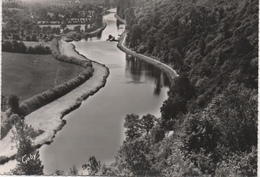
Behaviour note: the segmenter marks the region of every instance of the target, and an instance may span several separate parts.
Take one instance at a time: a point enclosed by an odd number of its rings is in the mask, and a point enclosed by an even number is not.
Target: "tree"
[[[109,0],[105,0],[105,7],[110,7],[110,4]]]
[[[57,27],[55,33],[59,35],[60,33],[60,29],[61,28]]]
[[[150,114],[146,114],[148,115],[143,116],[141,120],[141,124],[142,128],[143,128],[147,131],[146,132],[148,136],[150,130],[153,128],[155,119],[156,119],[156,117]]]
[[[77,11],[73,11],[72,14],[72,18],[78,18],[78,12]]]
[[[62,170],[56,170],[53,175],[62,176],[66,175],[64,174],[66,173]]]
[[[140,34],[141,29],[139,25],[138,24],[134,24],[131,29],[130,32],[130,46],[135,47],[136,47],[138,41],[141,40],[141,32]]]
[[[70,169],[69,173],[68,174],[68,175],[73,176],[79,175],[78,174],[78,170],[74,164]]]
[[[127,8],[124,13],[125,15],[125,19],[128,25],[129,25],[129,24],[131,20],[131,19],[135,19],[134,9],[132,8]]]
[[[187,111],[186,107],[187,101],[183,99],[183,98],[178,95],[174,96],[176,97],[169,97],[163,104],[161,108],[162,120],[162,126],[168,130],[172,130],[173,128],[173,126],[177,120],[177,115],[180,113],[184,113]]]
[[[19,120],[15,125],[15,131],[13,131],[14,137],[13,136],[13,141],[15,141],[17,149],[17,156],[16,154],[17,165],[15,169],[11,170],[12,173],[16,175],[43,175],[43,170],[44,166],[43,166],[39,157],[39,151],[32,145],[32,141],[30,136],[29,135],[32,130],[32,128],[25,124],[23,120]]]
[[[134,114],[129,114],[131,115],[126,115],[124,125],[125,128],[127,129],[125,133],[126,135],[126,139],[127,141],[131,141],[141,136],[141,132],[139,122],[139,116]]]
[[[2,43],[2,50],[7,52],[11,52],[12,50],[12,43],[9,41],[4,41],[6,42]]]
[[[34,48],[31,46],[29,46],[27,52],[30,54],[34,54],[35,52]]]
[[[26,41],[31,41],[31,37],[30,36],[26,36]]]
[[[19,97],[16,95],[10,95],[8,99],[8,105],[10,109],[11,107],[11,111],[14,113],[19,113]]]
[[[95,156],[91,156],[93,157],[90,157],[88,161],[90,163],[82,165],[83,170],[86,169],[88,169],[89,173],[89,175],[95,175],[99,170],[101,166],[101,162],[96,160]]]
[[[183,62],[181,56],[181,55],[178,51],[177,49],[173,48],[170,50],[170,54],[168,58],[168,62],[171,62],[175,64],[175,65],[180,67],[181,66]]]
[[[219,120],[216,116],[203,112],[204,113],[200,113],[193,115],[188,114],[187,117],[187,121],[185,126],[186,132],[185,142],[187,150],[191,152],[192,151],[199,153],[203,147],[203,150],[204,148],[206,154],[213,153],[214,153],[214,151],[217,147],[219,140],[221,136],[220,124]]]
[[[74,31],[78,32],[79,34],[81,32],[80,28],[81,30],[81,26],[79,25],[74,27]]]
[[[66,24],[62,24],[61,23],[60,28],[64,30],[67,26]]]
[[[101,27],[102,25],[102,20],[103,18],[101,14],[98,14],[96,19],[96,23],[98,27]]]
[[[19,49],[19,45],[17,41],[15,40],[13,40],[12,43],[12,50],[13,52],[17,52]]]
[[[26,45],[22,42],[18,42],[18,51],[16,52],[22,53],[26,53],[27,49]]]
[[[170,90],[170,94],[171,96],[178,95],[186,100],[189,100],[196,96],[196,91],[195,87],[191,84],[190,79],[185,76],[180,76],[176,78],[175,77],[174,83]]]
[[[122,145],[124,146],[121,146],[117,156],[119,162],[121,166],[129,171],[126,175],[127,176],[139,175],[144,176],[149,175],[150,167],[149,159],[146,157],[146,153],[147,155],[149,151],[149,147],[147,141],[141,140],[138,139],[131,142],[127,142]]]

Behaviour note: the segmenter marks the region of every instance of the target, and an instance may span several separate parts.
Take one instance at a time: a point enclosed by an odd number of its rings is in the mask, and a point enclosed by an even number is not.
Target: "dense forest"
[[[126,20],[128,33],[126,42],[128,47],[136,51],[161,61],[173,67],[180,76],[176,78],[168,94],[168,98],[161,107],[161,118],[155,118],[151,115],[142,117],[134,114],[125,116],[126,139],[118,152],[115,163],[103,166],[99,174],[116,175],[196,176],[203,175],[228,176],[257,176],[257,147],[258,61],[258,1],[254,0],[231,1],[223,0],[212,1],[204,0],[183,1],[173,0],[131,0],[120,0],[117,10],[119,16]]]

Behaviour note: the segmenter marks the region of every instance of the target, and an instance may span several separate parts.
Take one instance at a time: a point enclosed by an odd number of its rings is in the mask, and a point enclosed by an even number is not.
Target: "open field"
[[[73,78],[83,71],[83,68],[78,66],[58,61],[51,56],[53,55],[39,55],[25,54],[2,52],[2,94],[6,96],[12,94],[16,94],[20,99],[22,101],[31,97],[36,94],[40,93],[69,80]]]

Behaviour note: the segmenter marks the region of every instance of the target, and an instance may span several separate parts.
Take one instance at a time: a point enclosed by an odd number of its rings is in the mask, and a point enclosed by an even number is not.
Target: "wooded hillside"
[[[180,76],[176,78],[169,92],[169,97],[164,103],[161,108],[162,117],[158,119],[151,119],[152,123],[149,131],[145,130],[146,125],[138,115],[129,115],[125,117],[126,138],[118,153],[115,163],[109,166],[103,166],[102,174],[119,175],[195,176],[204,175],[227,176],[257,176],[257,147],[258,61],[258,1],[254,0],[231,1],[223,0],[212,1],[206,0],[181,1],[175,0],[158,0],[152,1],[146,0],[134,0],[130,1],[120,0],[118,7],[118,15],[126,20],[128,33],[127,44],[131,49],[157,59],[173,67]],[[131,116],[134,121],[129,121],[129,116]]]

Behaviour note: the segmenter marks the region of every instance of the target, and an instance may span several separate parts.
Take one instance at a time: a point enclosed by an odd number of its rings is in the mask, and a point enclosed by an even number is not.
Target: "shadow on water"
[[[126,69],[125,67],[126,76],[131,77],[135,83],[141,83],[147,81],[147,80],[152,81],[153,81],[155,86],[154,90],[154,94],[155,96],[159,96],[161,92],[161,88],[164,87],[170,87],[170,83],[168,78],[164,72],[150,64],[142,61],[132,56],[130,56],[126,54]]]

